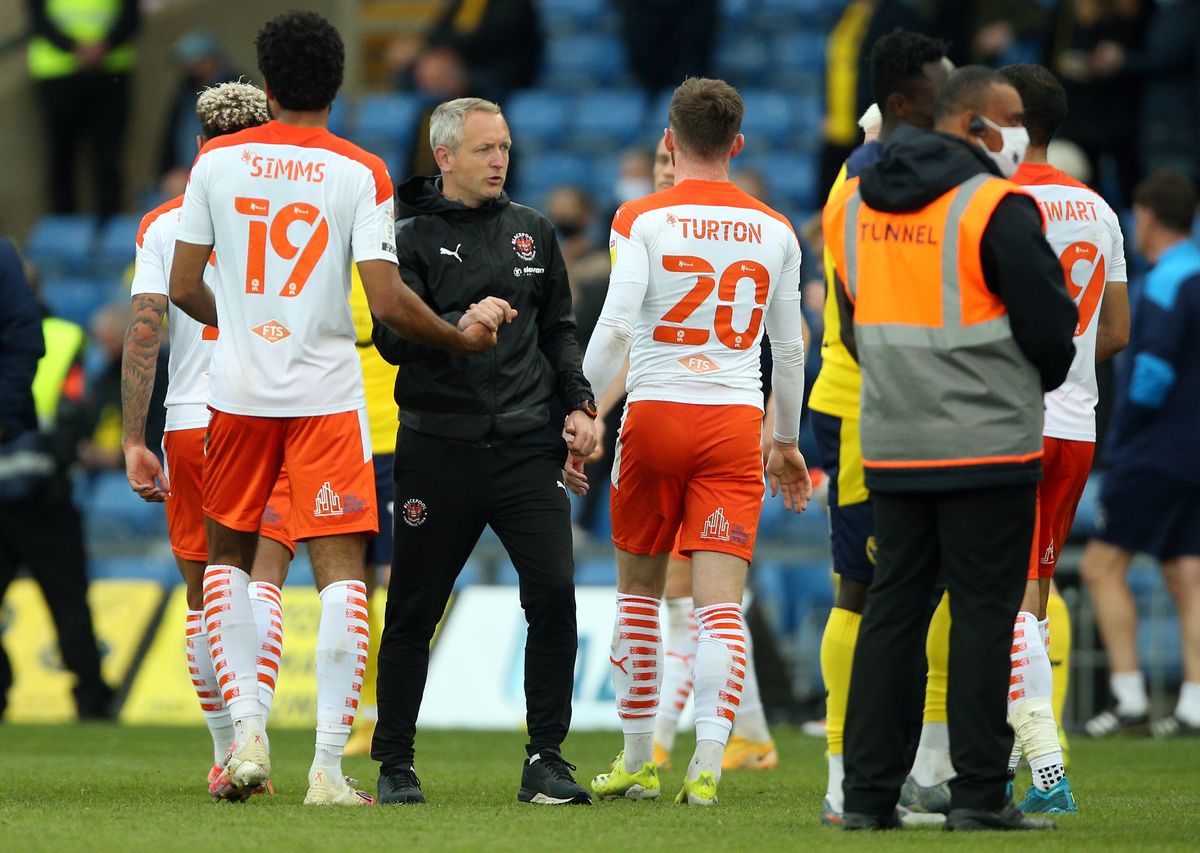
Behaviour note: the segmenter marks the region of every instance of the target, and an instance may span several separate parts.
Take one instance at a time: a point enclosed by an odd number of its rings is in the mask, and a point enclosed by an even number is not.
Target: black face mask
[[[581,235],[586,231],[586,227],[581,223],[570,221],[558,222],[555,227],[560,239],[565,240],[569,240],[577,237]]]

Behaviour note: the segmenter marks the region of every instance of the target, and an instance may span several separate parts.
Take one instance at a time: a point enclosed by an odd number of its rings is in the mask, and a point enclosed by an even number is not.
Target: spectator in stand
[[[1089,75],[1088,59],[1098,45],[1104,43],[1118,46],[1125,52],[1135,52],[1141,48],[1149,16],[1149,4],[1140,0],[1076,0],[1060,7],[1055,39],[1049,51],[1049,66],[1062,81],[1071,107],[1060,131],[1060,138],[1078,143],[1088,158],[1094,183],[1085,180],[1108,196],[1107,200],[1117,209],[1130,205],[1134,187],[1141,176],[1138,152],[1138,122],[1141,100],[1141,85],[1135,77],[1124,75],[1100,79]],[[1103,178],[1105,160],[1110,160],[1114,174],[1109,181]],[[1116,192],[1109,190],[1115,180]]]
[[[1176,172],[1156,172],[1139,185],[1134,195],[1135,249],[1153,263],[1134,310],[1123,396],[1119,403],[1107,449],[1110,465],[1104,479],[1096,537],[1087,545],[1080,570],[1094,601],[1098,627],[1108,658],[1114,706],[1086,723],[1086,732],[1097,738],[1146,727],[1150,706],[1137,652],[1137,609],[1127,584],[1127,571],[1136,553],[1151,554],[1160,564],[1179,617],[1184,680],[1175,712],[1151,726],[1153,735],[1200,735],[1200,429],[1200,248],[1190,237],[1198,196],[1189,179]]]
[[[710,67],[718,13],[718,0],[614,0],[621,16],[623,35],[631,68],[641,87],[652,94],[677,85],[688,76],[705,77]]]
[[[589,294],[598,294],[597,317],[605,295],[610,269],[610,255],[595,242],[595,205],[590,195],[583,189],[573,186],[562,186],[551,190],[546,199],[546,214],[555,227],[569,280],[577,316],[581,313],[582,302],[589,299]],[[585,347],[595,318],[591,318],[593,323],[585,327],[581,324],[577,330],[581,347]]]
[[[41,103],[48,141],[47,175],[49,200],[53,213],[70,214],[81,210],[75,193],[75,161],[79,139],[88,138],[92,153],[97,209],[102,220],[118,212],[121,202],[124,139],[130,104],[130,88],[135,59],[133,39],[140,22],[138,0],[27,0],[32,32],[28,48],[28,67]]]
[[[212,34],[204,31],[191,31],[180,37],[173,45],[171,53],[180,74],[180,78],[163,133],[159,159],[159,171],[162,193],[165,198],[173,198],[183,194],[186,187],[187,175],[196,156],[198,137],[202,136],[202,129],[196,114],[196,101],[198,93],[211,86],[238,79],[239,75],[229,67],[220,44]]]
[[[1116,40],[1101,41],[1087,59],[1088,74],[1105,87],[1111,81],[1131,81],[1142,93],[1140,118],[1138,122],[1140,165],[1144,173],[1173,168],[1194,180],[1200,179],[1200,48],[1200,0],[1174,0],[1158,3],[1147,27],[1144,48],[1132,51]],[[1106,94],[1105,109],[1111,96]]]
[[[408,173],[414,175],[436,175],[439,169],[427,144],[430,118],[437,104],[470,95],[500,102],[513,91],[534,85],[541,63],[543,41],[537,4],[531,0],[450,0],[443,13],[423,38],[404,37],[396,40],[389,50],[387,60],[397,75],[400,90],[413,90],[424,98],[426,105],[413,132]],[[509,169],[510,185],[516,169]]]
[[[860,131],[857,120],[873,101],[870,89],[869,56],[876,40],[898,28],[922,30],[921,17],[910,0],[851,0],[830,34],[826,57],[826,114],[824,126],[824,139],[818,175],[820,197],[824,199],[834,182],[846,158],[860,142]]]
[[[931,6],[927,30],[948,43],[948,56],[956,65],[975,64],[996,67],[1001,65],[1035,61],[1041,58],[1053,26],[1053,3],[1045,0],[936,0]]]

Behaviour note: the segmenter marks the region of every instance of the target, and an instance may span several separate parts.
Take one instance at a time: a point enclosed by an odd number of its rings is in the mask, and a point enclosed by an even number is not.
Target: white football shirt
[[[622,205],[614,219],[610,245],[613,262],[608,299],[621,302],[626,291],[645,288],[634,324],[627,388],[629,402],[643,400],[711,404],[746,404],[763,408],[760,348],[768,313],[775,320],[787,317],[778,334],[800,339],[799,291],[801,250],[788,220],[728,182],[685,180],[671,189]]]
[[[1080,311],[1075,336],[1076,353],[1067,377],[1061,386],[1045,395],[1044,435],[1069,440],[1094,442],[1096,438],[1095,408],[1099,399],[1095,363],[1099,318],[1106,282],[1125,282],[1127,278],[1123,238],[1118,217],[1097,193],[1059,170],[1046,164],[1023,164],[1012,178],[1036,199],[1044,215],[1046,238],[1062,264],[1067,288]]]
[[[208,398],[208,368],[218,329],[200,324],[168,300],[168,315],[169,353],[165,427],[167,431],[206,427],[209,421]],[[131,286],[131,296],[142,294],[156,294],[168,298],[169,275],[173,259],[179,218],[183,197],[179,196],[143,216],[137,237],[135,271]]]
[[[355,347],[356,333],[349,304],[352,263],[380,259],[395,262],[392,183],[382,160],[323,129],[271,123],[212,140],[202,150],[192,170],[180,217],[178,240],[215,247],[216,263],[212,279],[220,327],[210,367],[210,404],[215,410],[243,415],[273,417],[315,416],[359,409],[365,404],[360,362]]]

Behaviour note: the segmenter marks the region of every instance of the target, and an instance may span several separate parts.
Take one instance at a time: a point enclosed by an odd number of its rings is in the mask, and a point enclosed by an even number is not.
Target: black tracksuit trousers
[[[950,783],[953,808],[996,810],[1002,807],[1013,735],[1006,718],[1013,628],[1025,585],[1035,522],[1036,484],[956,491],[904,494],[873,492],[878,559],[875,580],[870,588],[854,658],[845,729],[845,812],[890,816],[906,774],[907,709],[911,698],[913,673],[924,652],[929,598],[941,569],[949,590],[952,616],[947,705],[951,757],[958,776]]]
[[[520,600],[528,625],[525,659],[525,686],[530,755],[547,748],[559,749],[569,729],[577,640],[570,502],[560,474],[568,451],[560,434],[549,426],[489,447],[469,445],[401,428],[395,452],[395,535],[393,559],[378,665],[378,720],[371,753],[385,774],[413,764],[416,723],[428,672],[430,642],[458,576],[487,524],[496,532],[519,574]]]

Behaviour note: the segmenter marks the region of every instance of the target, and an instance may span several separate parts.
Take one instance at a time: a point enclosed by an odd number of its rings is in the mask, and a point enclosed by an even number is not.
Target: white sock
[[[660,702],[657,714],[654,738],[668,753],[673,749],[679,719],[693,688],[693,668],[698,638],[698,633],[691,597],[665,600],[668,630],[666,639]]]
[[[278,679],[283,645],[283,619],[280,589],[272,584],[265,582],[251,582],[248,588],[255,620],[259,647],[257,659],[257,671],[259,698],[263,711],[264,720],[268,720]]]
[[[1148,700],[1144,675],[1139,669],[1131,672],[1115,673],[1110,674],[1110,689],[1117,701],[1117,709],[1121,714],[1130,716],[1145,714],[1148,710]]]
[[[228,749],[234,738],[234,730],[231,718],[222,698],[208,648],[203,611],[188,610],[186,616],[186,654],[190,680],[193,686],[213,742],[214,764],[221,765]]]
[[[722,756],[741,700],[747,658],[744,626],[740,603],[728,602],[695,609],[700,632],[696,657],[694,693],[696,716],[696,751],[688,769],[688,779],[695,779],[701,772],[710,771],[717,781],[720,777]]]
[[[653,741],[663,659],[662,641],[659,619],[659,600],[648,597],[618,593],[616,613],[610,651],[611,671],[618,712],[624,737],[624,764],[627,771],[636,772],[653,759]]]
[[[1175,712],[1176,717],[1192,725],[1200,725],[1200,682],[1191,682],[1185,681],[1182,685]]]
[[[1008,764],[1008,775],[1010,779],[1014,777],[1018,768],[1022,754],[1021,746],[1018,738],[1014,738],[1014,744],[1010,752]]]
[[[248,735],[266,733],[257,687],[257,633],[248,591],[249,576],[237,567],[226,565],[208,565],[204,577],[204,613],[211,661],[226,705],[228,709],[239,741],[244,741]]]
[[[753,642],[748,629],[745,633],[746,645],[746,665],[741,700],[733,725],[733,734],[757,743],[765,743],[770,741],[771,737],[760,692],[753,656]]]
[[[928,722],[923,724],[911,774],[916,784],[926,787],[937,785],[948,781],[956,776],[950,756],[948,726],[947,722]]]
[[[828,774],[826,797],[833,812],[840,813],[844,810],[843,784],[844,780],[844,760],[842,754],[827,754]]]
[[[1030,764],[1035,785],[1041,790],[1046,791],[1065,776],[1062,754],[1052,703],[1053,674],[1039,621],[1033,613],[1021,611],[1015,621],[1011,657],[1011,674],[1008,698],[1008,720],[1016,735],[1015,742]]]
[[[344,580],[329,584],[320,592],[321,614],[316,643],[315,662],[317,705],[316,750],[310,773],[323,768],[335,778],[342,777],[341,760],[359,702],[369,643],[368,614],[365,584],[360,581]]]

